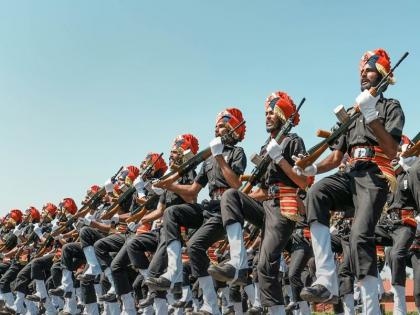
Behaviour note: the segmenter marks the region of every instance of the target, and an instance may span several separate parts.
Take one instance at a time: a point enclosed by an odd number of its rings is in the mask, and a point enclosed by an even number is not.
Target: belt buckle
[[[361,147],[360,148],[356,148],[353,153],[353,158],[363,158],[367,156],[367,152],[368,152],[367,148]]]
[[[275,198],[278,194],[280,190],[279,186],[275,185],[271,185],[268,190],[268,194],[271,198]]]

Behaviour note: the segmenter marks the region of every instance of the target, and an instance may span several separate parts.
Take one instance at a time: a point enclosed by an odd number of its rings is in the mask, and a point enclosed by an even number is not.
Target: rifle
[[[341,136],[356,119],[358,119],[361,114],[357,105],[355,103],[353,112],[349,116],[347,113],[343,113],[343,108],[344,107],[340,106],[334,111],[341,122],[338,128],[333,127],[330,136],[313,147],[308,150],[308,155],[297,161],[296,161],[295,165],[303,169],[314,163],[328,148],[331,145]],[[399,60],[395,65],[381,80],[378,85],[369,89],[369,93],[374,97],[383,92],[389,84],[387,80],[388,78],[406,57],[410,54],[407,51]]]
[[[161,183],[171,178],[171,182],[174,182],[185,174],[194,169],[200,164],[212,155],[210,147],[208,147],[201,151],[194,156],[190,159],[182,164],[175,170],[171,171],[159,179],[154,185],[157,186]],[[228,132],[228,133],[221,137],[222,143],[226,142],[238,128],[245,124],[245,120],[244,120],[234,128]]]
[[[127,218],[126,223],[134,222],[138,221],[143,218],[146,213],[147,213],[149,206],[159,200],[159,195],[155,194],[154,194],[142,205],[141,206],[139,205],[134,209],[133,210],[129,218]]]
[[[256,166],[251,173],[247,181],[243,187],[241,187],[241,191],[246,194],[247,194],[251,191],[253,186],[259,181],[266,172],[269,165],[272,160],[267,152],[264,157],[260,157],[255,154],[253,155],[252,160],[256,161]],[[304,103],[306,99],[304,97],[300,103],[296,110],[289,118],[278,133],[274,139],[278,142],[282,141],[282,137],[287,135],[294,126],[294,118]]]
[[[102,220],[112,218],[120,209],[121,204],[130,196],[136,191],[136,189],[133,184],[124,192],[118,198],[110,207],[101,217]],[[162,158],[163,154],[162,152],[157,159],[142,172],[139,176],[142,178],[148,177],[157,161]]]
[[[260,155],[255,154],[250,158],[256,166],[253,170],[250,175],[245,175],[241,176],[241,181],[242,179],[247,182],[244,183],[240,189],[240,191],[246,194],[250,193],[253,187],[261,178],[266,172],[271,160],[271,159],[267,152],[263,157],[258,156]],[[278,133],[275,138],[276,141],[279,142],[283,136],[288,134],[294,125],[293,122],[295,116],[299,111],[302,106],[306,100],[304,97],[299,104],[296,110],[289,118]],[[225,238],[225,240],[219,244],[218,251],[222,256],[228,245],[228,242]],[[259,228],[255,227],[252,232],[254,238],[259,232]]]
[[[420,132],[413,138],[412,142],[414,143],[416,143],[407,150],[400,155],[405,158],[414,156],[418,156],[420,153]]]

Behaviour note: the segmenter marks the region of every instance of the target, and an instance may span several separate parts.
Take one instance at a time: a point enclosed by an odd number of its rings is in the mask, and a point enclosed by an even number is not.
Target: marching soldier
[[[292,169],[294,162],[292,156],[305,153],[304,141],[294,133],[284,136],[278,144],[274,138],[290,116],[296,112],[296,107],[292,99],[285,92],[276,92],[269,96],[265,103],[266,129],[270,136],[266,144],[262,147],[261,154],[268,152],[272,160],[257,190],[247,195],[233,188],[228,190],[222,197],[221,204],[223,223],[226,230],[230,246],[230,261],[224,264],[210,267],[209,272],[216,280],[246,284],[246,275],[248,267],[246,249],[244,245],[242,228],[245,220],[259,227],[263,227],[263,232],[257,268],[262,307],[268,307],[270,314],[284,314],[284,303],[281,286],[278,280],[280,256],[288,241],[293,231],[298,214],[298,187],[305,188],[307,184],[305,176],[297,175]],[[300,116],[296,115],[294,125],[298,124]]]
[[[220,200],[224,192],[230,188],[239,188],[241,184],[240,178],[246,167],[246,157],[243,149],[235,145],[244,139],[245,131],[245,125],[240,126],[234,133],[223,142],[221,138],[243,122],[242,112],[235,108],[228,108],[217,115],[215,130],[215,139],[211,141],[210,145],[212,156],[204,162],[199,173],[191,185],[182,185],[175,183],[166,182],[162,187],[177,194],[190,203],[170,207],[165,211],[163,222],[167,247],[168,263],[167,272],[158,278],[149,278],[147,282],[148,286],[160,290],[166,290],[174,287],[174,284],[182,282],[181,235],[180,229],[182,225],[187,228],[198,229],[190,239],[187,245],[193,277],[197,277],[203,293],[203,304],[198,314],[220,314],[217,302],[217,298],[212,278],[208,274],[209,259],[206,252],[213,243],[222,239],[225,234],[220,213]],[[206,206],[196,203],[198,192],[209,183],[209,192],[211,200]]]
[[[333,148],[333,152],[325,159],[319,163],[310,165],[303,170],[296,168],[297,173],[308,175],[322,174],[339,166],[345,153],[349,153],[351,166],[350,170],[343,174],[339,173],[326,177],[314,184],[309,191],[307,198],[307,213],[315,259],[317,279],[311,287],[304,288],[301,293],[302,298],[311,302],[337,302],[338,290],[337,274],[331,249],[330,233],[328,228],[331,209],[355,208],[355,214],[350,236],[350,252],[356,278],[360,283],[366,314],[380,314],[377,285],[377,273],[374,231],[387,198],[389,186],[395,183],[395,176],[390,161],[396,157],[405,119],[402,109],[398,101],[394,99],[387,99],[381,94],[373,97],[368,90],[376,87],[383,77],[390,72],[390,58],[382,48],[365,53],[360,63],[360,80],[362,93],[355,99],[362,115],[352,123]],[[395,83],[391,74],[388,78],[388,83]]]

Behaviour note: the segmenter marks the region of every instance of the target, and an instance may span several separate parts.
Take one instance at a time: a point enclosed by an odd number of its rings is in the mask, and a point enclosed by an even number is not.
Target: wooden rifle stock
[[[296,162],[295,165],[303,169],[304,169],[315,162],[329,146],[331,144],[342,134],[347,130],[351,123],[357,119],[361,115],[357,103],[353,106],[355,111],[347,122],[345,122],[327,138],[320,143],[315,146],[308,151],[309,155]],[[393,72],[408,55],[410,53],[406,52],[384,77],[381,80],[376,86],[369,89],[370,94],[375,97],[379,94],[383,92],[388,85],[388,79]]]
[[[331,132],[324,130],[318,129],[316,133],[316,136],[322,138],[327,138],[331,136]]]
[[[267,152],[262,159],[258,164],[253,170],[249,176],[248,181],[241,187],[240,191],[247,194],[250,193],[253,187],[260,179],[266,172],[269,165],[272,160]],[[294,113],[289,117],[275,137],[275,139],[278,143],[282,140],[284,136],[287,136],[290,131],[294,126],[294,118],[306,100],[306,98],[303,98],[296,109]]]
[[[407,150],[400,155],[404,158],[415,156],[418,156],[420,153],[420,139],[417,143]]]
[[[201,151],[187,161],[182,164],[175,170],[171,171],[160,178],[155,185],[159,186],[159,183],[163,183],[167,180],[171,182],[175,182],[177,180],[182,176],[191,170],[196,168],[200,164],[207,159],[212,155],[210,147],[208,147]],[[245,120],[244,120],[233,129],[229,131],[226,135],[222,136],[222,142],[226,142],[226,139],[232,135],[238,128],[245,124]]]

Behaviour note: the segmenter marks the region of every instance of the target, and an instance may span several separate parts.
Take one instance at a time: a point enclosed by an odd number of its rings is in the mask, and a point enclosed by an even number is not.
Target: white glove
[[[54,224],[52,227],[52,232],[53,232],[59,228],[60,226],[58,224]]]
[[[119,223],[119,217],[118,215],[114,215],[111,219],[111,224],[115,224],[114,225]]]
[[[84,220],[83,218],[79,218],[74,224],[74,228],[78,231],[82,230],[81,229],[85,224]]]
[[[137,177],[134,181],[133,184],[137,192],[145,190],[144,189],[145,183],[142,177],[141,176]]]
[[[417,157],[414,156],[410,157],[406,157],[408,158],[400,157],[399,160],[398,164],[406,171],[412,166],[417,159]]]
[[[23,232],[21,229],[14,228],[16,229],[13,231],[13,234],[17,237],[21,236]]]
[[[135,233],[138,227],[140,225],[133,222],[130,222],[127,226],[127,227],[129,231],[134,233],[134,231]]]
[[[55,240],[59,241],[63,239],[63,235],[61,234],[60,234],[56,236],[55,235],[54,240]]]
[[[283,151],[284,149],[282,145],[278,144],[276,140],[273,137],[267,146],[267,151],[270,157],[274,162],[278,164],[282,159],[284,159],[283,155]]]
[[[375,97],[370,94],[368,90],[364,90],[356,99],[356,102],[359,106],[360,110],[364,117],[367,124],[378,118],[378,113],[376,109],[376,104],[379,99],[379,95]]]
[[[211,141],[209,145],[211,149],[212,155],[215,156],[221,155],[223,153],[224,145],[221,140],[221,137],[216,137]]]
[[[84,217],[83,220],[83,224],[87,226],[90,226],[92,221],[92,218],[90,217]]]
[[[156,187],[152,185],[152,189],[155,194],[159,195],[159,196],[163,194],[165,190],[161,188],[157,187]]]
[[[133,183],[134,186],[137,192],[138,198],[142,198],[145,197],[145,183],[140,175],[139,177],[137,177]]]
[[[297,175],[302,176],[300,175],[309,176],[315,176],[317,173],[317,166],[314,164],[312,164],[308,166],[303,170],[299,166],[295,165],[293,168],[293,169]],[[304,157],[302,156],[304,155],[300,154],[299,155],[297,158],[294,154],[292,157],[292,158],[295,162]]]
[[[303,170],[298,166],[296,164],[293,168],[293,169],[297,175],[302,176],[300,175],[309,176],[315,176],[317,173],[317,166],[314,164],[312,164],[308,166]]]
[[[38,226],[36,226],[33,231],[41,240],[43,234],[42,232],[42,228]]]
[[[105,183],[104,185],[106,193],[110,193],[113,192],[114,186],[114,185],[111,180],[112,179],[108,179]]]

